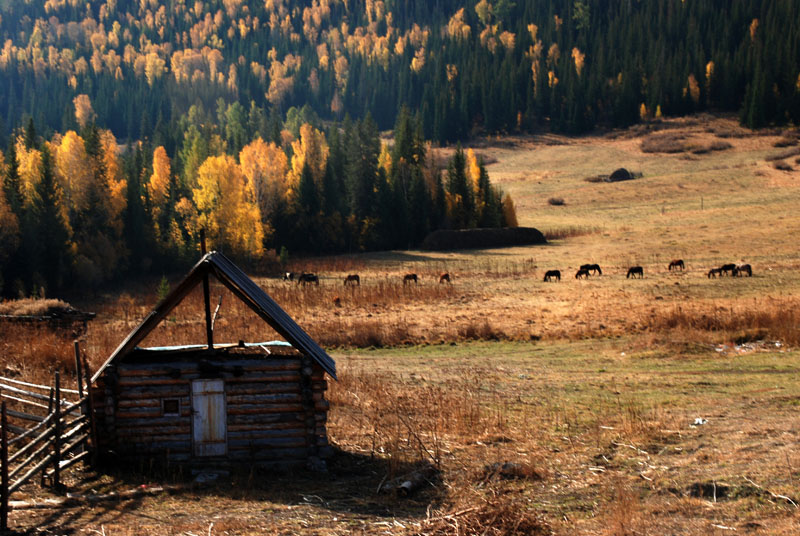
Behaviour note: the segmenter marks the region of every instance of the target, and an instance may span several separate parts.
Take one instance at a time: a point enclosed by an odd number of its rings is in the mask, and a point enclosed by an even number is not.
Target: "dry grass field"
[[[547,534],[650,535],[671,534],[796,534],[800,529],[800,255],[798,248],[800,181],[796,132],[748,133],[727,118],[693,117],[586,138],[549,136],[484,140],[476,150],[492,159],[488,172],[516,202],[520,224],[537,227],[554,239],[546,246],[440,253],[414,251],[293,260],[289,269],[319,272],[321,285],[304,287],[266,276],[256,281],[336,357],[341,381],[331,383],[329,436],[338,450],[327,474],[271,474],[245,470],[211,486],[196,486],[179,468],[141,467],[71,475],[70,492],[120,491],[163,484],[176,485],[169,494],[66,508],[13,511],[11,525],[32,534]],[[140,283],[115,295],[71,300],[74,305],[97,312],[83,343],[95,369],[156,302],[155,283]],[[71,371],[72,343],[57,334],[0,327],[0,365],[7,375],[44,383],[54,368]],[[144,343],[153,344],[199,342],[205,337],[200,295],[191,295]],[[259,321],[218,286],[212,286],[213,301],[223,295],[215,340],[272,340]],[[380,484],[424,466],[439,468],[428,487],[407,498],[377,493]],[[754,277],[708,279],[707,270],[728,262],[751,263]],[[588,180],[623,166],[641,177],[613,183]],[[601,264],[603,275],[576,281],[575,270],[589,262]],[[13,499],[31,499],[51,494],[31,485]],[[361,275],[361,286],[345,287],[342,281],[349,272]],[[544,271],[561,269],[561,282],[543,283]],[[678,257],[686,262],[686,271],[669,272],[666,264]],[[642,265],[644,279],[626,279],[627,268]],[[409,271],[420,275],[419,285],[403,285],[401,277]],[[451,273],[452,284],[437,284],[443,271]]]

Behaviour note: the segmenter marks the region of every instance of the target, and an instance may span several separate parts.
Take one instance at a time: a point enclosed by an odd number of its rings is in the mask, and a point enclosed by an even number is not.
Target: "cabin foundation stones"
[[[300,466],[323,472],[332,451],[327,439],[326,427],[329,404],[325,397],[328,376],[335,378],[335,363],[274,301],[221,253],[211,252],[203,257],[187,276],[126,339],[93,377],[92,395],[98,432],[98,445],[101,456],[110,461],[143,460],[186,465],[198,470],[245,465],[277,468]],[[205,344],[140,349],[137,345],[194,287],[213,275],[262,318],[266,324],[283,337],[285,341],[219,344],[210,340]]]

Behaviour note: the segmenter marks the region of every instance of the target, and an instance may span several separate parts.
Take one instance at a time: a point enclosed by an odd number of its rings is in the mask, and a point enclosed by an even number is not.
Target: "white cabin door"
[[[192,380],[192,409],[193,451],[195,456],[221,456],[227,453],[227,422],[225,393],[223,380]]]

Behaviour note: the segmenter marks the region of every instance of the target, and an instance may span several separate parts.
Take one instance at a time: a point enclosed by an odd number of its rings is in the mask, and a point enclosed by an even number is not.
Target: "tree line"
[[[172,152],[148,139],[120,147],[111,131],[97,127],[85,99],[76,98],[74,105],[82,127],[46,139],[38,134],[32,120],[13,132],[5,152],[0,151],[0,294],[10,296],[51,293],[71,287],[94,288],[125,275],[162,272],[183,267],[197,259],[201,229],[213,247],[255,268],[288,252],[326,253],[414,247],[433,229],[516,226],[513,201],[492,185],[482,159],[460,147],[444,162],[423,139],[420,119],[401,109],[391,143],[383,142],[371,116],[322,128],[304,120],[309,111],[295,110],[285,122],[264,121],[242,130],[212,123],[202,109],[193,108],[181,121],[185,128],[182,143]]]
[[[379,0],[311,0],[306,2],[222,0],[159,2],[152,0],[48,0],[44,3],[9,0],[0,4],[0,95],[1,135],[30,118],[45,136],[79,128],[69,106],[76,95],[86,94],[94,106],[98,124],[125,140],[152,138],[158,129],[182,133],[177,123],[194,104],[212,111],[219,101],[275,111],[279,115],[306,104],[325,121],[342,121],[345,115],[362,119],[369,113],[381,130],[392,128],[403,106],[419,112],[424,137],[445,144],[476,134],[547,129],[578,134],[598,126],[623,126],[648,118],[707,110],[737,111],[747,127],[800,121],[800,5],[794,0],[625,1],[607,0],[489,0],[418,2]]]

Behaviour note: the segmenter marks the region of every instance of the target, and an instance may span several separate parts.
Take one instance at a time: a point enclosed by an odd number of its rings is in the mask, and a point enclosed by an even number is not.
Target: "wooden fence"
[[[55,489],[61,488],[61,472],[79,462],[87,462],[92,452],[89,448],[89,441],[93,434],[92,408],[89,393],[89,372],[85,356],[81,356],[79,344],[75,342],[75,356],[78,390],[62,388],[60,374],[56,371],[52,386],[43,386],[0,376],[0,468],[0,531],[8,530],[8,516],[10,495],[39,474],[41,485],[49,484]]]

